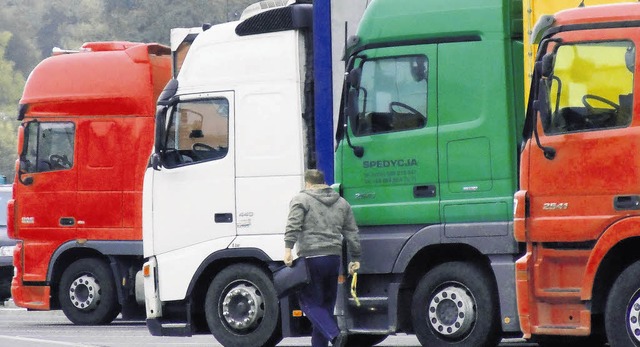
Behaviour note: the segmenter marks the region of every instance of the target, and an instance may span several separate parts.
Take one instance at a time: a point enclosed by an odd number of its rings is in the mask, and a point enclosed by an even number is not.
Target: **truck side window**
[[[29,122],[25,130],[25,150],[22,154],[20,162],[20,169],[28,173],[33,173],[64,170],[73,168],[74,152],[75,124],[69,122]]]
[[[428,61],[424,55],[408,56],[365,60],[362,66],[362,75],[355,93],[349,93],[357,96],[358,114],[353,118],[355,124],[351,124],[352,130],[355,136],[359,136],[401,131],[423,128],[427,122],[427,89]]]
[[[559,134],[571,132],[588,131],[629,126],[632,119],[634,70],[635,64],[635,46],[629,41],[572,43],[560,45],[556,48],[553,73],[546,81],[546,91],[541,91],[548,93],[551,118],[541,120],[546,134]]]
[[[167,167],[173,167],[191,163],[221,159],[227,155],[229,144],[229,104],[228,100],[220,98],[208,99],[182,101],[172,109],[163,161]]]

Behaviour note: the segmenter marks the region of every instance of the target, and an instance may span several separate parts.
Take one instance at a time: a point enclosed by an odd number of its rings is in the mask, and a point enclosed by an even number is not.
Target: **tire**
[[[219,272],[212,281],[206,294],[205,303],[205,314],[207,323],[211,332],[217,341],[226,347],[267,346],[275,346],[282,338],[280,327],[279,306],[277,295],[270,277],[258,267],[247,264],[234,264]]]
[[[640,261],[631,265],[624,270],[615,281],[608,296],[605,311],[605,327],[610,347],[635,346],[640,346]]]
[[[355,347],[371,347],[376,345],[380,343],[386,339],[389,335],[383,335],[375,334],[371,335],[367,334],[351,334],[353,335],[348,335],[346,345],[344,346]]]
[[[5,301],[11,297],[11,285],[13,274],[13,267],[10,266],[6,267],[0,267],[0,304]]]
[[[111,323],[120,312],[121,308],[117,298],[117,290],[112,272],[107,263],[95,258],[86,258],[74,262],[63,273],[58,290],[58,298],[63,312],[70,321],[78,325],[99,325]]]
[[[499,327],[498,302],[495,284],[490,275],[480,267],[474,264],[463,262],[449,262],[437,266],[424,275],[418,284],[413,296],[411,312],[414,330],[422,346],[496,346],[499,341]]]

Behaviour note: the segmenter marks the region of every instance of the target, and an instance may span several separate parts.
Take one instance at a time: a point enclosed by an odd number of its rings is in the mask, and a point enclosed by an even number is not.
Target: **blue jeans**
[[[310,272],[311,278],[310,284],[303,288],[298,294],[300,305],[303,311],[312,324],[312,347],[327,347],[329,341],[339,335],[339,329],[333,314],[337,295],[337,284],[339,272],[340,260],[340,256],[332,255],[306,258]]]

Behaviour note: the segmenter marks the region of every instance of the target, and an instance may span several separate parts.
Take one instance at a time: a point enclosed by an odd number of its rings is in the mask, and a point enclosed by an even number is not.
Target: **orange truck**
[[[8,204],[8,235],[18,241],[13,256],[15,271],[11,288],[13,299],[17,306],[35,310],[62,309],[66,316],[76,324],[109,324],[121,311],[124,317],[145,312],[143,290],[136,287],[135,274],[142,266],[142,191],[143,175],[153,146],[155,102],[172,74],[170,48],[162,45],[125,42],[94,42],[84,44],[79,52],[61,51],[42,61],[31,73],[26,83],[19,107],[18,155],[12,198]]]
[[[541,19],[531,36],[539,46],[532,77],[533,83],[525,122],[524,139],[520,163],[520,188],[514,199],[514,236],[526,246],[526,253],[516,262],[516,283],[518,307],[521,328],[526,338],[566,336],[565,340],[596,341],[607,337],[611,347],[640,346],[640,122],[638,115],[640,80],[635,78],[640,40],[640,3],[593,6],[565,10]]]

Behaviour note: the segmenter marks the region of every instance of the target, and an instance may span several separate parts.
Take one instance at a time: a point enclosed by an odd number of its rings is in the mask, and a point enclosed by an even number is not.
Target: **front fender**
[[[591,252],[586,266],[581,289],[581,300],[591,300],[593,293],[593,288],[595,279],[598,269],[606,255],[611,251],[611,249],[624,240],[627,239],[640,236],[640,217],[627,217],[616,222],[609,226],[599,238]]]

